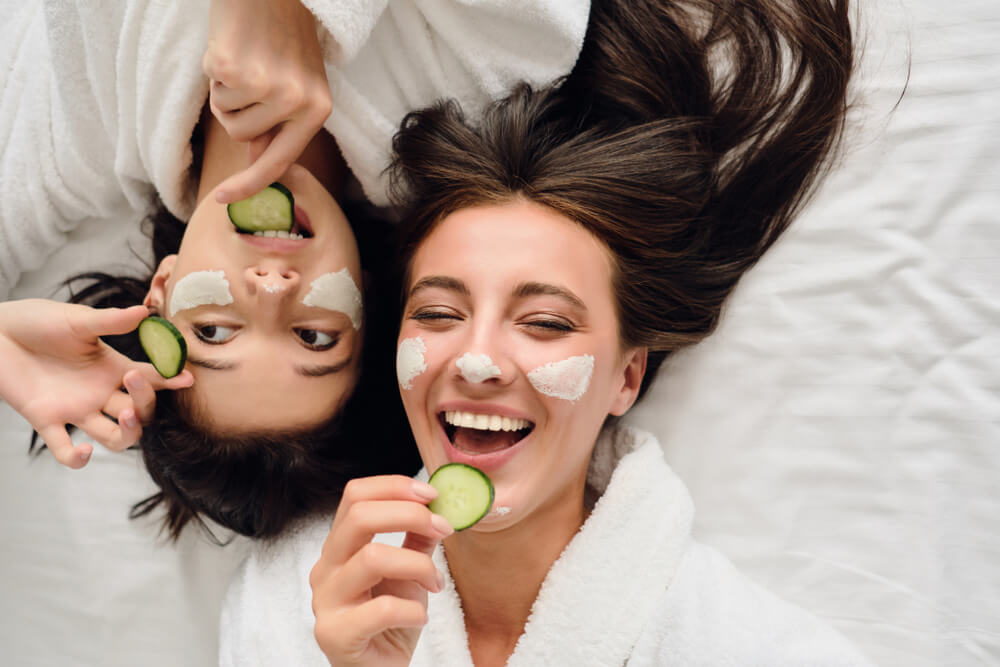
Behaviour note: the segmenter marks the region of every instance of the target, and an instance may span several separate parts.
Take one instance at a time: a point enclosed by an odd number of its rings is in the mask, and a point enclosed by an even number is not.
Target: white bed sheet
[[[695,496],[697,537],[720,548],[750,576],[832,622],[882,666],[933,667],[1000,664],[1000,203],[1000,5],[993,0],[886,0],[862,4],[867,42],[846,156],[790,232],[741,284],[716,335],[670,361],[650,396],[631,418],[660,435],[668,457]],[[98,448],[89,467],[78,472],[62,469],[47,457],[29,461],[25,454],[28,429],[6,406],[0,404],[0,661],[12,665],[214,665],[219,603],[226,579],[247,546],[242,541],[220,550],[191,531],[176,547],[158,542],[152,521],[127,521],[127,507],[153,490],[134,453],[116,456]],[[59,280],[77,269],[133,263],[118,223],[84,225],[42,271],[23,277],[13,296],[47,296]],[[913,61],[908,90],[893,112],[907,72],[906,49]]]

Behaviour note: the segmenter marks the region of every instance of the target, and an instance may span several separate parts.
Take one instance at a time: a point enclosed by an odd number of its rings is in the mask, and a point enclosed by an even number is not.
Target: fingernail
[[[454,530],[446,518],[440,515],[432,514],[431,524],[434,528],[442,537],[446,537],[452,534]]]
[[[84,462],[88,461],[92,454],[92,449],[88,449],[80,452],[80,459]]]
[[[437,591],[435,592],[440,592],[444,589],[445,585],[445,579],[443,573],[439,571],[436,571],[436,575]]]
[[[217,190],[215,193],[215,198],[217,202],[222,203],[227,203],[228,193],[222,190]]]
[[[415,480],[414,480],[412,484],[413,493],[425,502],[429,502],[435,499],[438,495],[437,490],[429,484]]]
[[[123,421],[127,428],[134,428],[138,425],[138,421],[136,415],[132,414],[124,417]]]
[[[127,388],[134,390],[139,387],[139,382],[138,377],[133,375],[129,375],[129,376],[125,378],[125,384]]]

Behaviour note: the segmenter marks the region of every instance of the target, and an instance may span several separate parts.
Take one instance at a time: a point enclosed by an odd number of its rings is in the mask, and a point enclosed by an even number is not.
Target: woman
[[[451,104],[410,115],[397,137],[395,171],[405,207],[404,301],[397,367],[403,403],[427,470],[455,460],[485,469],[497,487],[493,512],[469,531],[455,534],[425,507],[436,491],[406,478],[380,477],[350,482],[310,578],[318,650],[290,624],[240,629],[223,643],[224,664],[234,664],[274,641],[301,663],[331,664],[867,664],[834,632],[742,579],[720,555],[690,541],[691,500],[666,466],[655,439],[616,423],[645,390],[665,356],[710,334],[726,297],[787,224],[840,133],[852,56],[846,2],[759,3],[722,7],[707,3],[599,3],[581,63],[561,90],[521,91],[472,122]],[[291,559],[248,567],[245,579],[264,579],[282,567],[298,568],[324,537],[319,526],[302,533]],[[245,615],[259,603],[246,583],[229,604]],[[375,535],[406,532],[402,545]]]
[[[50,410],[39,423],[59,460],[73,468],[85,465],[91,446],[73,448],[63,424],[75,422],[97,440],[118,449],[133,444],[147,421],[141,443],[147,467],[162,492],[135,507],[137,516],[165,503],[167,529],[175,538],[187,522],[202,514],[243,535],[273,537],[293,518],[312,511],[331,510],[346,478],[384,468],[374,448],[346,455],[335,443],[364,437],[386,443],[382,456],[407,438],[389,421],[369,414],[376,402],[353,390],[360,374],[363,336],[391,332],[351,306],[317,307],[317,281],[338,276],[347,302],[357,304],[372,282],[363,279],[353,233],[338,205],[346,173],[340,147],[366,188],[375,199],[393,128],[406,110],[452,90],[474,104],[500,93],[505,80],[531,76],[547,81],[569,68],[582,36],[585,12],[542,6],[539,10],[549,49],[532,62],[508,65],[499,50],[483,59],[481,40],[439,52],[428,48],[454,36],[456,23],[474,28],[497,8],[445,4],[430,13],[404,2],[383,13],[363,4],[317,7],[321,29],[296,0],[252,7],[247,3],[216,3],[224,15],[216,24],[232,30],[241,12],[304,49],[303,59],[327,57],[338,104],[330,125],[341,139],[339,147],[324,133],[306,149],[304,161],[313,172],[285,164],[274,175],[295,193],[307,238],[301,241],[254,239],[236,234],[226,219],[219,184],[247,168],[247,145],[232,142],[222,128],[243,141],[253,139],[256,122],[271,127],[275,117],[261,104],[233,102],[238,89],[212,83],[212,106],[219,118],[204,113],[196,126],[209,86],[200,69],[206,34],[190,17],[204,6],[134,2],[122,7],[96,9],[64,4],[24,8],[11,23],[10,69],[5,68],[4,126],[12,133],[0,160],[4,190],[0,222],[0,297],[24,270],[35,267],[83,216],[112,215],[123,202],[146,210],[152,185],[167,207],[152,216],[156,273],[140,280],[98,274],[74,299],[94,305],[127,307],[141,302],[178,323],[188,341],[194,386],[175,395],[163,394],[154,413],[152,387],[138,377],[103,378],[83,417]],[[178,288],[203,289],[206,282],[229,303],[202,304],[178,297]],[[385,456],[393,469],[413,472],[414,454]],[[205,68],[222,77],[217,38]],[[372,269],[386,255],[376,243],[365,261]],[[115,343],[132,357],[140,358],[135,338]],[[280,128],[267,152],[282,148],[289,122]],[[371,391],[383,396],[380,370],[371,370]],[[412,43],[391,38],[403,27],[413,31]],[[132,380],[134,400],[119,396],[118,388]],[[358,224],[359,233],[375,241],[380,230]],[[290,24],[268,20],[286,9]],[[434,63],[450,76],[433,78]],[[386,81],[408,80],[405,91]],[[517,14],[511,7],[499,7],[500,14]]]

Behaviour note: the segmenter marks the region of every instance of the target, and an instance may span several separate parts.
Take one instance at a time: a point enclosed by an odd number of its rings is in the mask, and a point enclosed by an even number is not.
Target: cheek
[[[427,370],[426,356],[427,348],[425,341],[421,336],[403,338],[398,344],[396,360],[397,379],[402,390],[412,390],[414,380]]]
[[[587,354],[570,357],[538,366],[527,372],[527,378],[535,389],[543,395],[571,402],[575,402],[582,398],[589,388],[594,368],[594,356]]]

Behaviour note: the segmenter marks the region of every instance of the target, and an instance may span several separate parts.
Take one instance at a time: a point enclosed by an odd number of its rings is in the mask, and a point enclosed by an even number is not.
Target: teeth
[[[472,428],[477,430],[504,431],[516,431],[531,427],[531,422],[523,419],[496,415],[477,414],[457,411],[445,411],[445,421],[449,424],[460,427]]]
[[[257,237],[272,238],[276,238],[292,240],[304,240],[304,236],[297,233],[291,233],[287,231],[266,230],[268,231],[258,231],[253,233],[253,236]]]

